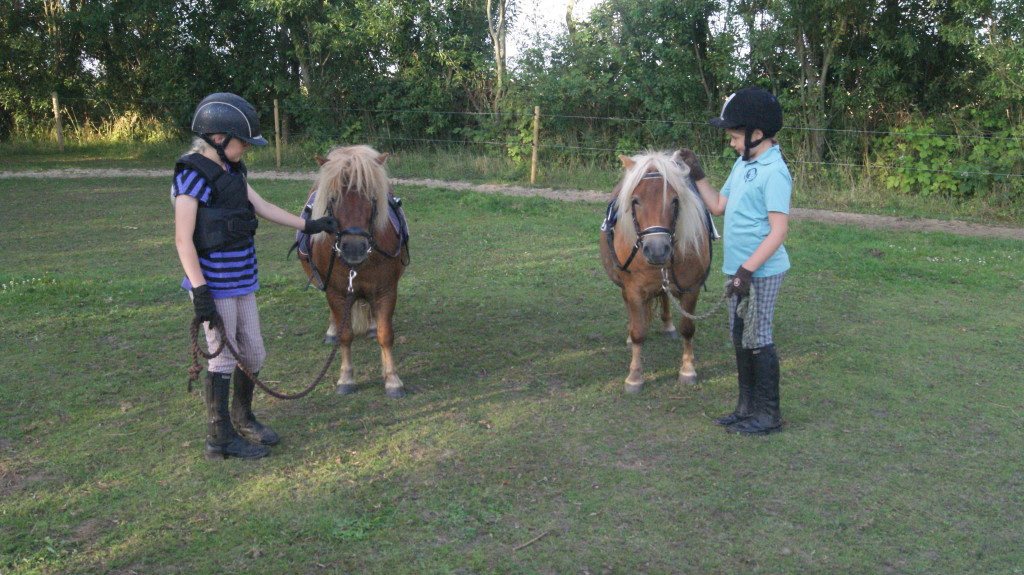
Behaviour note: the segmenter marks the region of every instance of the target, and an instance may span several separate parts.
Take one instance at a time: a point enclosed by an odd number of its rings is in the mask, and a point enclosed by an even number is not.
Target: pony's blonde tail
[[[352,331],[355,336],[361,336],[366,334],[371,324],[371,308],[368,301],[360,299],[354,302],[350,311],[351,316],[350,323]]]

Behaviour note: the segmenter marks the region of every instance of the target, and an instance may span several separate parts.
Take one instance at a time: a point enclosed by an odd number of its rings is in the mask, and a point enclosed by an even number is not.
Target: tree
[[[0,51],[3,55],[0,71],[0,139],[6,138],[20,126],[26,130],[49,123],[44,119],[50,117],[50,92],[56,92],[67,98],[80,98],[85,95],[89,77],[80,58],[79,48],[83,32],[78,16],[83,0],[20,0],[16,2],[5,2],[0,8]]]
[[[500,118],[500,106],[505,90],[506,59],[507,59],[506,43],[508,27],[508,22],[507,18],[510,6],[510,0],[486,0],[486,8],[488,28],[488,32],[493,51],[495,66],[495,84],[493,92],[492,110],[496,121]]]

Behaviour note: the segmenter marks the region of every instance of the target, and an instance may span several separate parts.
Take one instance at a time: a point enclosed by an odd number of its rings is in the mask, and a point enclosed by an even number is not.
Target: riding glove
[[[695,182],[705,178],[706,174],[703,169],[696,154],[690,149],[686,148],[679,149],[679,155],[683,162],[690,170],[689,178]]]
[[[728,295],[737,295],[741,297],[745,297],[749,295],[752,275],[753,272],[741,266],[738,269],[729,284],[728,290]]]
[[[337,233],[338,229],[337,222],[333,217],[328,216],[313,220],[307,220],[304,229],[304,233],[311,235],[323,232]]]
[[[206,284],[192,288],[192,296],[196,318],[201,322],[205,322],[213,320],[216,316],[217,312],[211,292]]]

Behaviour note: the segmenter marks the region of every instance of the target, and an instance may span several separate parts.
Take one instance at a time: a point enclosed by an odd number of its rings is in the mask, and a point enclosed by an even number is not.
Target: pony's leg
[[[330,344],[335,344],[338,340],[338,321],[332,310],[329,317],[329,326],[325,336],[325,343]]]
[[[367,329],[366,337],[371,338],[377,338],[377,322],[375,314],[371,314],[371,320],[370,324]]]
[[[626,296],[626,304],[629,315],[629,343],[632,354],[628,375],[625,384],[625,392],[630,393],[638,393],[642,391],[644,380],[641,352],[643,344],[646,338],[648,308],[641,299],[637,297],[632,299]]]
[[[671,339],[679,339],[679,335],[673,322],[671,305],[672,303],[669,294],[663,291],[659,297],[659,302],[661,309],[662,334]]]
[[[354,370],[351,358],[351,333],[350,331],[346,342],[344,334],[342,335],[341,354],[341,360],[340,375],[337,384],[336,393],[344,395],[353,394],[356,390],[356,386],[354,378]]]
[[[694,365],[693,342],[693,338],[696,330],[696,326],[694,321],[684,316],[680,321],[679,328],[683,341],[683,350],[678,379],[679,384],[684,385],[696,385],[698,378]],[[698,293],[685,294],[680,300],[683,309],[692,315],[696,308]]]
[[[353,365],[351,355],[351,344],[354,336],[349,321],[342,325],[337,319],[345,316],[345,296],[332,291],[327,295],[331,310],[331,326],[335,330],[340,349],[341,361],[340,373],[336,389],[337,394],[350,394],[356,391]]]
[[[374,307],[376,312],[375,316],[377,332],[377,339],[381,349],[382,368],[386,394],[389,398],[398,399],[405,396],[404,384],[396,372],[392,351],[394,336],[392,319],[396,301],[396,295],[391,295],[387,297],[380,299]]]

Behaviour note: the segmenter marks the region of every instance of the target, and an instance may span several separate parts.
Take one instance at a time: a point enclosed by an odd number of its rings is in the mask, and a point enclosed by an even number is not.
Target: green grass
[[[173,249],[171,212],[165,179],[78,179],[55,181],[0,179],[0,522],[0,571],[6,574],[385,573],[1018,573],[1024,571],[1021,451],[1024,402],[1020,389],[1024,253],[1019,242],[877,231],[796,221],[787,244],[794,264],[777,308],[776,341],[782,358],[784,431],[761,439],[727,435],[710,420],[734,407],[736,375],[723,314],[699,324],[696,345],[699,387],[679,387],[675,380],[681,348],[676,342],[654,337],[644,348],[647,385],[638,397],[622,392],[629,359],[621,298],[600,267],[596,232],[604,206],[400,186],[412,230],[412,262],[401,286],[396,322],[398,371],[413,393],[401,401],[384,398],[377,345],[363,339],[354,347],[359,393],[337,397],[329,380],[302,401],[281,401],[258,393],[255,411],[285,437],[266,460],[209,462],[202,459],[203,401],[185,390],[191,305],[177,285],[182,274]],[[303,388],[320,369],[330,349],[321,343],[327,312],[322,293],[308,289],[297,261],[284,259],[294,233],[268,223],[257,232],[262,287],[258,297],[269,356],[262,377],[291,392]],[[253,180],[269,200],[297,213],[309,183]]]

